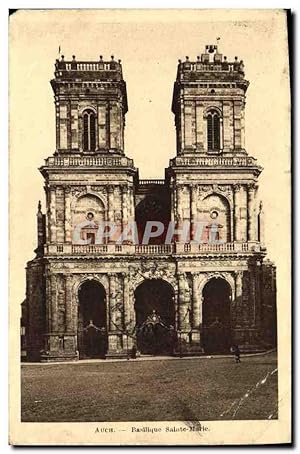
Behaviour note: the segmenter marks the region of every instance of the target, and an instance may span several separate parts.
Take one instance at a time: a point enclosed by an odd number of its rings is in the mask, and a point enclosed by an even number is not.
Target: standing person
[[[238,345],[233,345],[231,348],[231,352],[233,353],[235,361],[235,363],[239,363],[241,362],[240,357],[240,351]]]
[[[137,348],[135,344],[134,344],[131,350],[131,357],[132,359],[136,359],[137,352]]]

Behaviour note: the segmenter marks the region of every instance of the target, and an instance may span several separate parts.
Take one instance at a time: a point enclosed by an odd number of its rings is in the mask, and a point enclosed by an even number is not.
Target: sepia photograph
[[[84,10],[12,10],[9,19],[10,185],[10,443],[17,445],[93,444],[104,445],[217,445],[291,443],[291,195],[290,70],[287,10]]]

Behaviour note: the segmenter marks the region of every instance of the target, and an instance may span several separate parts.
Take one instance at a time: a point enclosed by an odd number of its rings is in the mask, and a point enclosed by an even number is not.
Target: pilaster
[[[248,225],[248,240],[251,241],[256,241],[256,210],[255,201],[256,185],[254,184],[249,184],[247,190],[248,188],[248,219],[247,217]]]
[[[56,186],[51,186],[49,190],[49,194],[50,212],[50,242],[55,244],[56,240],[56,191]]]

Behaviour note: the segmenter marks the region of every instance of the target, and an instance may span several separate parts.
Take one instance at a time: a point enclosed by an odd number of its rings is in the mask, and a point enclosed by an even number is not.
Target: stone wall
[[[28,263],[27,267],[26,284],[26,299],[27,313],[26,338],[27,360],[32,361],[36,361],[40,359],[40,352],[45,346],[45,335],[47,331],[46,324],[46,306],[45,283],[45,267],[43,259],[36,259]]]
[[[39,351],[43,348],[43,335],[47,334],[45,351],[43,355],[44,360],[78,359],[77,342],[78,310],[78,291],[82,283],[94,279],[103,286],[106,295],[107,313],[108,355],[123,354],[126,348],[126,331],[135,329],[135,290],[144,280],[161,279],[167,282],[173,289],[176,318],[175,329],[180,331],[187,352],[202,353],[202,318],[203,290],[206,283],[215,278],[225,280],[230,287],[231,299],[230,305],[231,335],[232,342],[238,343],[242,351],[256,351],[265,349],[265,339],[275,335],[269,332],[270,322],[261,306],[259,282],[261,269],[252,258],[247,255],[243,258],[225,257],[212,261],[208,258],[177,259],[170,257],[154,257],[150,259],[131,257],[111,258],[96,260],[91,257],[79,260],[48,260],[46,271],[46,306],[45,308],[44,268],[38,259],[29,264],[27,272],[28,287],[27,292],[27,299],[29,307],[29,358],[37,360]],[[273,304],[274,293],[268,292],[268,305]],[[135,341],[130,337],[129,346]]]

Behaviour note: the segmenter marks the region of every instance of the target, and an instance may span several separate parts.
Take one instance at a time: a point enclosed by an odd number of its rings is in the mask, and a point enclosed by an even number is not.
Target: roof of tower
[[[55,78],[66,80],[66,79],[73,80],[73,79],[101,81],[108,80],[118,81],[123,79],[121,60],[115,60],[113,54],[110,60],[103,60],[103,56],[101,54],[98,61],[77,61],[75,55],[72,56],[72,60],[66,60],[62,54],[60,61],[58,58],[55,63]]]
[[[185,57],[185,61],[179,60],[176,80],[179,82],[192,82],[209,80],[212,81],[238,81],[242,82],[243,88],[246,89],[249,83],[244,78],[244,65],[243,60],[239,60],[237,56],[232,61],[228,61],[226,56],[219,53],[217,45],[205,45],[205,52],[198,56],[192,62],[188,56]]]
[[[123,78],[121,60],[115,60],[113,54],[110,60],[104,60],[101,54],[98,61],[77,61],[75,55],[72,56],[72,60],[66,60],[62,54],[60,61],[58,58],[55,63],[55,78],[50,81],[52,87],[55,94],[60,94],[81,93],[85,89],[85,93],[92,96],[99,93],[99,88],[107,87],[106,93],[109,93],[112,87],[117,87],[121,89],[123,96],[124,111],[127,112],[128,108],[127,102],[126,83]],[[106,92],[101,90],[102,94]]]

